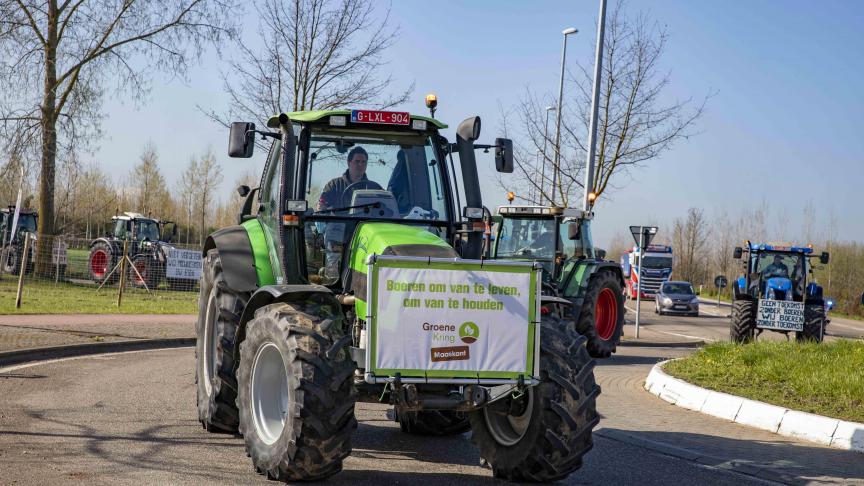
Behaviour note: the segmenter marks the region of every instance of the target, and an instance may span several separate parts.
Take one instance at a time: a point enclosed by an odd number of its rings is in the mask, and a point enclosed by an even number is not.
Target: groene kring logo
[[[459,329],[459,335],[462,342],[470,344],[476,341],[479,337],[479,327],[473,322],[467,321],[462,324]]]

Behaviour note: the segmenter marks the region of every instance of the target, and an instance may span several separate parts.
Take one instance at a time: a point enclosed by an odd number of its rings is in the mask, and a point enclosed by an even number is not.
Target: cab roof
[[[158,219],[150,217],[145,216],[142,214],[134,212],[124,212],[123,215],[113,216],[111,220],[146,220],[151,221],[158,222]]]
[[[317,122],[331,115],[341,115],[350,117],[352,110],[314,110],[308,111],[287,112],[286,114],[292,122]],[[423,120],[431,124],[440,129],[444,129],[449,126],[435,119],[430,117],[411,114],[410,116],[411,120]],[[274,115],[269,118],[267,124],[268,128],[278,128],[279,124],[279,115]]]
[[[757,243],[749,242],[749,249],[752,251],[765,251],[788,252],[808,254],[813,253],[813,248],[809,246],[800,246],[790,243]]]

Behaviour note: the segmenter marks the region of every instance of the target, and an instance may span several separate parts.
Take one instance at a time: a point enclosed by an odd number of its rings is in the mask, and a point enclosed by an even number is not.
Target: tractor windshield
[[[146,240],[155,241],[159,240],[160,236],[159,226],[157,222],[152,220],[139,220],[141,219],[135,221],[135,231],[136,239],[141,240],[148,239]]]
[[[37,229],[37,223],[35,215],[31,214],[20,214],[19,217],[19,231],[27,231],[33,233],[35,233]]]
[[[313,216],[338,216],[352,218],[447,220],[447,204],[439,159],[430,136],[405,134],[383,135],[367,134],[357,135],[346,132],[314,131],[309,144],[307,199],[308,205],[314,212]]]
[[[784,278],[788,278],[796,281],[800,279],[804,272],[804,262],[806,258],[799,254],[793,253],[762,252],[757,254],[755,272],[764,279],[777,277]]]
[[[503,218],[502,225],[499,238],[497,242],[497,250],[496,254],[498,258],[537,259],[546,259],[551,260],[555,257],[556,245],[556,219],[526,218]]]

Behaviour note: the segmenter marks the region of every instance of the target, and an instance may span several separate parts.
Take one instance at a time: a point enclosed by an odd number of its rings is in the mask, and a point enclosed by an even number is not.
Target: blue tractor
[[[787,333],[794,332],[797,341],[810,341],[821,342],[824,338],[827,321],[822,287],[815,282],[810,258],[819,258],[820,264],[828,264],[830,254],[823,252],[819,255],[814,254],[812,247],[795,246],[790,244],[760,244],[747,241],[745,247],[735,247],[734,258],[743,260],[744,275],[739,277],[733,286],[734,298],[730,331],[731,341],[739,343],[749,342],[766,330]]]

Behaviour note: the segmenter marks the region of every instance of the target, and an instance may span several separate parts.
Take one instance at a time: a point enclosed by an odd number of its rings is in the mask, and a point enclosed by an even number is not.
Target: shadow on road
[[[759,478],[791,484],[811,484],[815,479],[824,477],[843,484],[858,483],[864,479],[864,461],[858,453],[824,447],[811,446],[781,441],[748,441],[710,435],[676,432],[638,431],[604,428],[594,432],[598,436],[616,441],[634,445],[670,456],[711,467]]]

